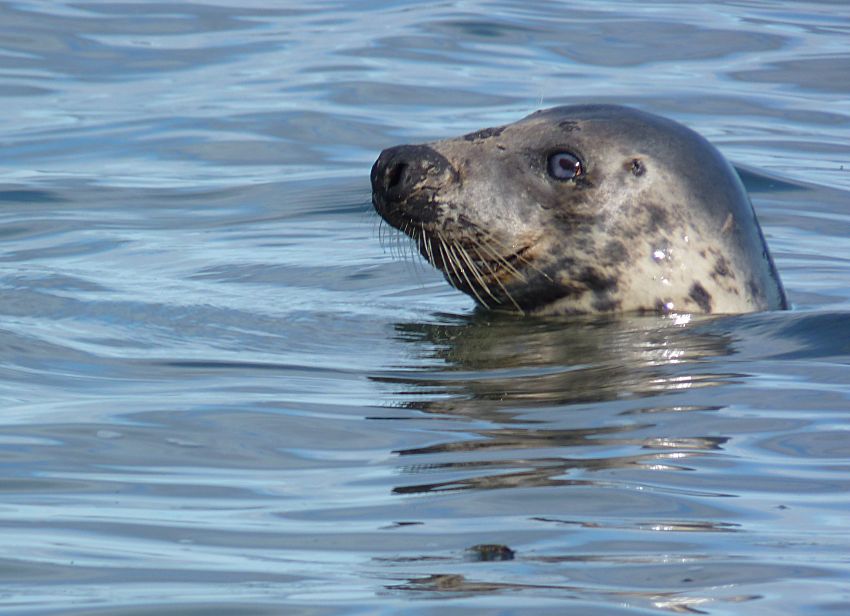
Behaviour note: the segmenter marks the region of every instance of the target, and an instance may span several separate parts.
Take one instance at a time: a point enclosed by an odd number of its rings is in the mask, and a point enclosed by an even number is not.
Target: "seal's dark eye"
[[[581,161],[574,155],[568,152],[557,152],[549,156],[548,163],[548,173],[554,178],[563,181],[572,180],[584,174],[584,170]]]

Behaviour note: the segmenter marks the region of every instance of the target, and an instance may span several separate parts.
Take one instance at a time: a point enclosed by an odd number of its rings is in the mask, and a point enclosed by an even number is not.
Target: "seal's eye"
[[[575,179],[583,175],[584,171],[581,161],[574,155],[568,152],[557,152],[549,156],[548,163],[548,173],[554,178],[563,181],[567,181]]]

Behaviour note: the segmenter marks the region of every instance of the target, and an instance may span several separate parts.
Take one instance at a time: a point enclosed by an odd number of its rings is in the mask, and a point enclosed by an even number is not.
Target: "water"
[[[0,2],[0,442],[0,613],[11,614],[503,613],[508,614],[846,614],[850,609],[850,329],[850,9],[843,0],[831,2],[414,2],[410,1],[293,3],[210,1],[204,3]],[[429,268],[414,264],[409,246],[379,225],[369,203],[368,169],[381,147],[514,121],[538,107],[580,101],[621,102],[673,117],[702,132],[740,166],[795,310],[789,312],[691,320],[687,325],[653,317],[537,320],[482,314]]]

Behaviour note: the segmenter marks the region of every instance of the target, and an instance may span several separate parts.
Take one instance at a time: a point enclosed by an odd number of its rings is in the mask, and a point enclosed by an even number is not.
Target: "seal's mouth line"
[[[502,273],[507,271],[518,277],[525,278],[520,269],[524,264],[529,262],[528,256],[531,251],[532,245],[527,245],[507,255],[495,255],[490,258],[485,258],[479,262],[485,266],[481,273],[485,278],[494,279],[501,278]]]
[[[421,254],[435,267],[459,280],[464,278],[463,274],[471,271],[477,279],[495,281],[503,279],[506,273],[525,280],[521,271],[522,266],[531,262],[530,254],[534,245],[528,244],[509,252],[500,250],[501,244],[485,234],[475,234],[474,238],[467,237],[458,238],[447,232],[408,218],[397,228],[416,242]]]
[[[533,263],[534,242],[507,249],[507,245],[468,220],[463,220],[463,228],[459,230],[448,230],[432,223],[413,218],[401,208],[391,203],[381,202],[380,214],[387,223],[412,239],[418,251],[432,266],[441,271],[452,286],[472,295],[484,306],[488,308],[510,302],[519,313],[524,312],[507,286],[517,282],[528,283],[528,270],[540,271]]]

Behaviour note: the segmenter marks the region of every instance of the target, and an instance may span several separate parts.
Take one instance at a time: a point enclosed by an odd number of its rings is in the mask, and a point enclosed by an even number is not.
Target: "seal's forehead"
[[[555,107],[536,112],[520,120],[516,125],[537,131],[541,128],[562,134],[571,132],[577,140],[605,138],[620,144],[651,143],[654,150],[658,152],[688,145],[692,145],[697,141],[702,141],[701,137],[683,125],[663,117],[621,105],[594,104]]]
[[[507,128],[515,127],[516,131],[540,140],[541,145],[547,145],[551,139],[566,139],[571,142],[579,142],[603,139],[608,142],[624,145],[639,142],[649,131],[654,132],[658,130],[653,121],[654,116],[626,107],[615,105],[582,105],[556,107],[535,112]]]
[[[650,122],[659,117],[626,106],[606,104],[594,104],[590,105],[580,105],[562,106],[536,111],[522,120],[547,120],[551,121],[566,120],[593,120],[615,122],[627,120]]]

